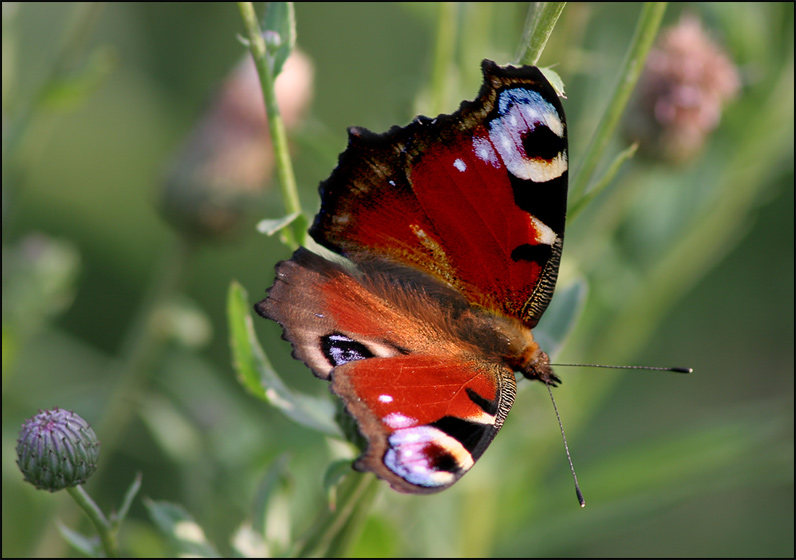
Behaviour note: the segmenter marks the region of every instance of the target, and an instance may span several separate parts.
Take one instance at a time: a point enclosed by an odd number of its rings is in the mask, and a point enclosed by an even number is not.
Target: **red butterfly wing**
[[[358,262],[376,253],[416,267],[452,285],[475,304],[521,319],[529,327],[534,327],[553,294],[563,240],[567,183],[567,153],[564,114],[555,92],[538,69],[531,67],[500,67],[486,60],[483,66],[485,83],[476,101],[464,102],[457,113],[431,119],[420,117],[404,128],[395,127],[381,136],[356,127],[350,130],[349,145],[332,176],[321,185],[322,206],[310,232],[317,242]]]
[[[410,493],[430,493],[446,489],[468,471],[489,445],[501,426],[514,400],[516,386],[513,371],[499,364],[480,361],[467,362],[452,356],[407,355],[390,358],[373,358],[345,364],[334,370],[331,388],[346,404],[346,408],[358,421],[361,431],[368,437],[368,448],[354,464],[358,470],[371,471],[389,482],[395,490]]]
[[[256,305],[257,312],[282,324],[286,338],[293,344],[295,357],[305,362],[319,378],[331,379],[331,390],[341,398],[369,443],[367,449],[354,465],[359,469],[373,471],[397,490],[409,493],[432,493],[448,487],[469,470],[498,432],[514,400],[516,385],[513,370],[473,344],[492,321],[472,312],[460,295],[430,278],[418,279],[416,273],[372,263],[361,277],[304,249],[298,249],[291,260],[279,263],[276,281],[267,298]]]

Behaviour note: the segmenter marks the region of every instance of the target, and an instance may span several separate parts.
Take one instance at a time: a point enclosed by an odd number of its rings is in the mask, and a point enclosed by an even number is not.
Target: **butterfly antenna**
[[[632,369],[647,370],[671,372],[674,373],[689,374],[693,372],[693,368],[673,367],[639,366],[637,365],[613,365],[591,364],[569,364],[561,363],[559,364],[550,364],[551,366],[572,367],[588,367],[614,369]]]
[[[614,365],[588,364],[549,364],[552,366],[575,367],[589,367],[615,369],[635,369],[659,371],[663,371],[675,373],[689,374],[693,372],[693,368],[673,367],[639,366],[633,365],[622,365],[618,366]],[[558,409],[554,398],[550,384],[546,384],[560,429],[568,461],[575,485],[576,494],[581,507],[585,507],[585,500],[579,485],[577,477],[571,457],[565,433]]]
[[[550,384],[546,382],[546,384],[560,429],[565,449],[566,454],[574,481],[576,494],[581,507],[585,507],[585,500],[579,485],[577,477],[572,460],[563,426],[552,391]]]

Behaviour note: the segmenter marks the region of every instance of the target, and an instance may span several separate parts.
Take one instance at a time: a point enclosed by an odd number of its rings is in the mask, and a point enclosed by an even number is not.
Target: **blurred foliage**
[[[142,495],[155,501],[136,500],[121,535],[122,547],[139,557],[170,554],[147,514],[165,500],[182,508],[162,506],[161,524],[194,519],[221,553],[265,550],[241,527],[248,521],[264,526],[273,554],[304,533],[323,511],[325,464],[351,453],[248,395],[232,371],[225,313],[227,287],[234,278],[256,298],[273,280],[273,265],[291,250],[250,227],[224,243],[187,243],[168,227],[156,211],[162,176],[219,83],[245,53],[236,36],[243,30],[234,5],[214,3],[3,3],[3,555],[12,557],[69,555],[53,521],[85,530],[85,521],[65,496],[44,494],[25,484],[12,458],[20,423],[42,407],[73,409],[92,424],[104,446],[99,470],[86,486],[103,509],[119,503],[138,470],[143,473]],[[677,166],[635,157],[623,166],[615,181],[568,226],[560,287],[587,279],[589,291],[584,315],[556,360],[694,366],[691,377],[560,368],[564,383],[556,395],[588,507],[577,507],[554,416],[542,387],[524,383],[501,434],[469,475],[444,494],[413,498],[381,488],[354,553],[364,557],[393,556],[793,556],[793,3],[670,4],[663,25],[674,25],[685,10],[694,13],[740,68],[742,89],[699,159]],[[449,112],[478,91],[481,58],[511,62],[522,33],[527,4],[467,3],[456,8],[455,53],[439,92],[430,90],[439,11],[434,3],[297,3],[297,45],[315,65],[314,101],[304,125],[292,132],[300,197],[308,216],[318,209],[317,184],[331,172],[351,124],[383,131],[441,103]],[[565,9],[539,64],[553,65],[566,84],[572,168],[576,171],[607,101],[640,11],[639,4],[572,3]],[[276,325],[258,321],[259,339],[289,389],[325,397],[327,388],[291,357]],[[278,191],[270,184],[250,221],[285,215]],[[605,167],[628,143],[617,137]]]

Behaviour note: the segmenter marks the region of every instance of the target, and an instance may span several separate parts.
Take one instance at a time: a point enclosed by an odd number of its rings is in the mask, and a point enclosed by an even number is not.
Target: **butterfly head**
[[[561,379],[557,376],[549,362],[549,356],[544,352],[539,350],[531,361],[530,360],[521,371],[524,377],[530,380],[538,380],[549,386],[557,387],[561,383]]]

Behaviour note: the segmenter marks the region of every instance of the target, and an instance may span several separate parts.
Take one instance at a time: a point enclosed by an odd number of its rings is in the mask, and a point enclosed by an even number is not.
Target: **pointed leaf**
[[[257,230],[261,233],[271,236],[292,223],[301,215],[298,211],[277,219],[264,219],[258,222],[256,226]]]
[[[142,474],[139,472],[130,486],[125,495],[121,506],[114,519],[114,523],[118,526],[123,522],[131,506],[141,487]]]
[[[254,498],[252,521],[253,528],[265,536],[265,522],[270,501],[276,492],[284,483],[287,470],[288,458],[287,454],[282,454],[273,463],[263,477]]]
[[[250,393],[274,406],[295,422],[328,435],[340,438],[343,434],[334,420],[334,407],[331,401],[293,392],[284,383],[273,368],[265,353],[256,338],[249,309],[251,308],[246,291],[238,283],[234,282],[230,285],[227,308],[233,363],[240,381]]]
[[[568,222],[571,222],[588,204],[593,199],[610,185],[625,162],[632,158],[635,154],[639,146],[637,142],[626,148],[616,156],[602,177],[579,199],[573,202],[571,208],[568,212]]]
[[[546,79],[548,80],[555,90],[558,96],[566,99],[566,95],[564,83],[563,81],[556,71],[549,67],[540,68]]]
[[[187,512],[179,505],[166,502],[158,502],[150,500],[144,500],[152,520],[162,533],[168,537],[178,557],[219,557],[220,555],[207,540],[203,530]]]
[[[64,525],[58,520],[56,520],[57,527],[62,536],[70,545],[83,554],[88,557],[100,557],[102,554],[102,548],[97,537],[91,538],[87,537],[75,531]]]
[[[235,532],[231,539],[231,544],[234,553],[234,557],[249,558],[265,558],[274,556],[268,548],[261,534],[253,529],[248,523],[243,523]]]

